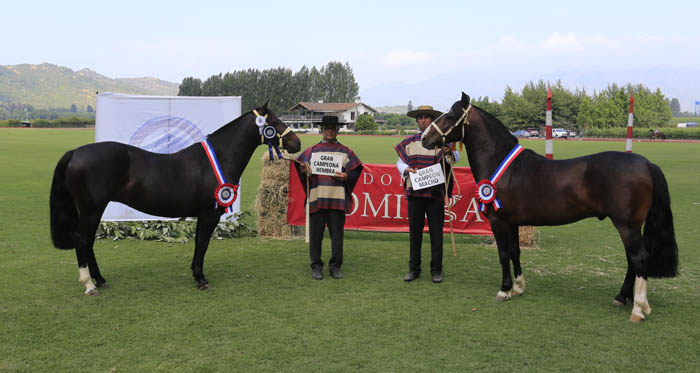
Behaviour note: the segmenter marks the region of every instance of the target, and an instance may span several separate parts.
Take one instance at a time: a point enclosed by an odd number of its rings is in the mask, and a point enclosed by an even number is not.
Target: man
[[[440,151],[426,149],[422,146],[421,139],[423,131],[427,129],[431,122],[442,114],[428,105],[422,105],[406,114],[410,117],[415,118],[420,130],[418,134],[409,136],[396,145],[395,149],[398,155],[397,168],[404,179],[405,196],[407,200],[410,236],[410,250],[409,271],[403,280],[409,282],[419,278],[421,270],[421,249],[425,219],[427,215],[431,246],[431,259],[430,266],[433,283],[439,283],[443,282],[442,273],[443,241],[445,185],[441,184],[433,187],[416,190],[413,189],[409,175],[421,169],[441,162],[441,157],[446,156],[446,171],[449,175],[450,164],[459,160],[459,153],[451,150],[446,144]]]
[[[323,280],[323,268],[324,264],[321,258],[322,242],[326,224],[331,238],[331,257],[329,261],[329,273],[335,280],[343,277],[340,269],[343,262],[343,242],[345,215],[350,209],[352,201],[351,194],[362,171],[362,163],[352,150],[337,141],[338,125],[338,118],[334,116],[324,116],[320,124],[323,137],[321,142],[306,149],[297,159],[295,165],[305,191],[308,174],[309,188],[308,198],[310,215],[309,230],[309,253],[313,278],[317,280]],[[340,166],[340,171],[336,171],[331,175],[319,174],[325,172],[320,164],[325,163],[329,167]],[[312,157],[315,161],[314,165],[317,172],[313,174]]]

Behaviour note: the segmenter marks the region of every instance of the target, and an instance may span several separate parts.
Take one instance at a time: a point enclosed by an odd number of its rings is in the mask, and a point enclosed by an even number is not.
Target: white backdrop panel
[[[176,96],[150,96],[113,93],[100,93],[97,97],[95,142],[114,141],[136,146],[149,151],[160,153],[173,153],[202,140],[208,135],[241,115],[241,96],[200,97]],[[110,202],[102,217],[102,220],[116,221],[149,220],[170,220],[169,218],[157,217],[143,213],[120,203]],[[239,196],[232,207],[233,214],[240,211],[240,188]]]

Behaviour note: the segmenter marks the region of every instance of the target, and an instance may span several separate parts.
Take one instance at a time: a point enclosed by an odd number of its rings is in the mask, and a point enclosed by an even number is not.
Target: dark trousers
[[[408,197],[407,205],[408,209],[410,236],[410,253],[409,270],[418,273],[421,271],[421,250],[425,218],[427,215],[431,246],[431,263],[430,261],[431,274],[442,273],[443,243],[444,211],[444,205],[441,199],[428,198]]]
[[[331,240],[331,258],[329,262],[329,268],[334,269],[340,269],[343,261],[343,242],[345,217],[345,211],[325,209],[310,214],[310,227],[309,236],[310,244],[309,248],[310,264],[312,269],[322,269],[324,264],[321,259],[322,247],[322,243],[325,227],[327,224]]]

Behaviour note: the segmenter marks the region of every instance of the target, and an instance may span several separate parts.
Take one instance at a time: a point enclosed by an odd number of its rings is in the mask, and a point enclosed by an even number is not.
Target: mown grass
[[[207,292],[197,291],[188,268],[194,245],[141,241],[98,241],[95,249],[100,266],[111,287],[103,290],[100,297],[85,297],[77,278],[74,252],[53,249],[48,234],[48,194],[53,168],[64,150],[92,141],[93,131],[4,129],[0,131],[0,351],[0,371],[440,371],[566,371],[696,371],[699,363],[700,254],[698,224],[700,217],[700,144],[635,143],[633,149],[663,167],[670,185],[680,253],[681,274],[678,278],[649,281],[649,299],[653,312],[648,321],[636,325],[627,321],[631,307],[617,308],[609,306],[624,277],[624,249],[611,223],[590,219],[566,226],[538,228],[539,248],[522,252],[527,294],[501,304],[494,301],[501,279],[496,251],[487,237],[456,236],[459,255],[453,258],[446,247],[444,284],[433,285],[427,276],[407,285],[401,280],[408,266],[408,234],[346,232],[344,280],[311,280],[304,240],[280,241],[251,238],[211,242],[204,267],[212,286]],[[364,162],[394,163],[396,138],[341,136],[341,141],[353,148]],[[624,142],[592,142],[555,141],[555,158],[571,157],[609,149],[624,150]],[[243,177],[243,209],[250,209],[259,180],[259,162],[253,160]],[[543,153],[545,141],[527,140],[522,145]],[[318,136],[302,136],[304,147],[318,140]],[[328,239],[324,240],[324,257],[328,259]],[[256,159],[266,150],[260,147]]]

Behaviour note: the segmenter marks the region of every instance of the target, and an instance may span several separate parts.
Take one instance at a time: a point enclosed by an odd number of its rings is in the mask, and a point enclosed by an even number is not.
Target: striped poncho
[[[322,209],[327,209],[342,210],[346,212],[350,212],[350,196],[361,173],[362,169],[362,163],[352,150],[345,146],[337,142],[321,142],[306,149],[297,159],[303,162],[310,163],[312,153],[325,153],[342,157],[342,171],[348,174],[348,178],[344,181],[340,181],[331,176],[323,175],[311,175],[309,189],[309,212],[313,213]],[[306,175],[301,172],[298,165],[295,164],[301,181],[306,192]]]
[[[411,168],[420,169],[431,166],[441,161],[442,154],[442,150],[438,151],[424,148],[421,142],[422,132],[408,137],[407,137],[395,146],[395,149],[401,161],[402,161]],[[418,190],[414,191],[411,185],[411,181],[409,177],[405,177],[405,193],[406,197],[412,197],[435,198],[442,199],[444,195],[444,185],[440,185],[433,187]],[[449,174],[449,162],[446,170]]]

